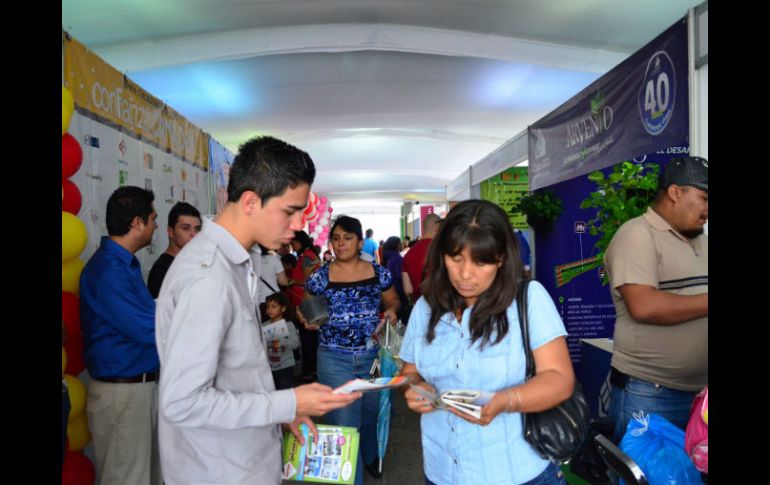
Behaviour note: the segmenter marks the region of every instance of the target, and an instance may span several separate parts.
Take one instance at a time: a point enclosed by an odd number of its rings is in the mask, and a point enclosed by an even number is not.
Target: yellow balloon
[[[86,416],[86,413],[83,413],[68,422],[67,431],[67,436],[69,440],[69,449],[73,451],[78,451],[83,449],[87,445],[91,438],[88,428]]]
[[[70,422],[76,417],[83,413],[85,408],[86,396],[86,392],[85,387],[82,382],[76,377],[70,374],[64,374],[64,378],[67,384],[71,407],[69,419]]]
[[[79,296],[79,278],[85,263],[79,258],[75,258],[68,261],[63,262],[62,267],[62,291],[71,293]]]
[[[62,369],[62,374],[63,376],[67,365],[67,355],[64,347],[63,345],[61,349]]]
[[[64,262],[76,257],[84,250],[87,240],[86,226],[78,217],[68,212],[62,211],[62,261]]]
[[[71,119],[74,109],[74,101],[73,97],[71,93],[66,87],[62,86],[62,136],[67,132]]]

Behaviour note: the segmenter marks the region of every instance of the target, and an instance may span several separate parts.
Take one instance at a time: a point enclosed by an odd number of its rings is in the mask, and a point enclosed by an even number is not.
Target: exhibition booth
[[[612,195],[621,190],[619,197],[650,197],[649,189],[638,193],[623,186],[623,181],[646,185],[671,158],[689,154],[708,158],[708,55],[707,7],[695,9],[610,71],[461,174],[446,187],[449,204],[474,197],[493,201],[509,212],[513,226],[522,231],[531,247],[533,276],[546,287],[555,302],[567,329],[569,349],[578,378],[582,382],[595,418],[607,416],[609,401],[609,368],[615,313],[601,257],[608,241],[601,241],[605,229],[596,217],[599,210],[612,210]],[[527,223],[523,214],[511,210],[527,193],[541,198],[546,194],[563,207],[557,217],[545,224],[532,220]]]

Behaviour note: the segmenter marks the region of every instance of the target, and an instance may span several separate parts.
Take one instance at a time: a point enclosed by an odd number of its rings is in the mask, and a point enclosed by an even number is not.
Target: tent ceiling
[[[235,152],[239,144],[257,133],[275,135],[308,151],[319,169],[314,190],[340,202],[374,205],[411,200],[442,200],[445,186],[461,172],[585,87],[687,13],[699,1],[663,0],[620,2],[609,0],[464,1],[442,0],[283,0],[279,1],[207,0],[63,0],[62,27],[118,69]]]

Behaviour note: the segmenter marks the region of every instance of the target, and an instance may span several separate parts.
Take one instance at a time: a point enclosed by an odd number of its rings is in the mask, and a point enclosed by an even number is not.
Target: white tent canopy
[[[314,189],[335,201],[372,206],[409,200],[444,200],[446,185],[473,164],[495,150],[655,37],[700,2],[655,0],[627,2],[600,0],[566,2],[557,0],[480,2],[440,0],[327,1],[307,0],[262,1],[180,0],[123,2],[116,0],[64,0],[61,27],[117,68],[235,152],[239,144],[257,134],[271,134],[309,151],[319,170]]]

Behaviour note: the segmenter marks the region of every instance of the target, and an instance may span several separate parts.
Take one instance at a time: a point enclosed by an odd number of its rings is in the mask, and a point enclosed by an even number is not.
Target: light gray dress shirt
[[[161,366],[159,393],[159,438],[163,478],[167,485],[223,484],[228,485],[281,484],[281,433],[279,423],[290,422],[296,417],[296,399],[293,389],[276,391],[257,315],[257,295],[260,253],[257,245],[248,253],[227,230],[209,219],[204,219],[202,231],[181,250],[167,274],[157,302],[156,319],[156,337]]]

